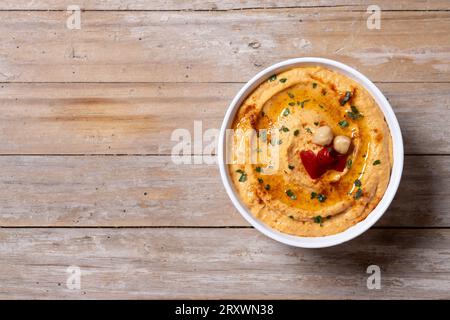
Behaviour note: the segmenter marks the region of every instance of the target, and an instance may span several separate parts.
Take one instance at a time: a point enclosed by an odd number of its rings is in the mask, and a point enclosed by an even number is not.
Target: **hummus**
[[[238,110],[233,123],[234,132],[256,132],[254,137],[233,135],[227,154],[230,174],[238,195],[254,216],[276,230],[293,235],[315,237],[336,234],[365,219],[380,201],[388,185],[392,164],[392,143],[390,133],[383,114],[369,93],[359,84],[343,75],[321,67],[298,67],[273,76],[259,86],[244,102]],[[349,150],[344,154],[338,154],[331,143],[320,145],[313,142],[321,127],[327,127],[334,137],[343,136],[347,143],[343,150]],[[330,156],[330,164],[311,175],[311,168],[305,153],[315,162],[321,153]]]

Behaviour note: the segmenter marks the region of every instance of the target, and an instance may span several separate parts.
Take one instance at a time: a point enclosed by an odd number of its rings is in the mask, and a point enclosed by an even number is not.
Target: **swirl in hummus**
[[[238,137],[233,137],[234,146],[229,152],[229,171],[240,199],[249,208],[253,215],[276,230],[293,235],[315,237],[335,234],[343,231],[366,218],[382,198],[389,182],[392,164],[392,145],[391,136],[383,114],[369,93],[359,84],[343,75],[321,67],[299,67],[274,75],[262,84],[246,99],[237,112],[232,128],[235,132],[240,130],[256,132],[256,138],[244,140],[245,147],[253,151],[244,153],[245,162],[234,161],[243,153],[236,148]],[[259,155],[268,146],[277,146],[277,153],[268,151],[265,159]],[[275,167],[272,157],[277,156]]]

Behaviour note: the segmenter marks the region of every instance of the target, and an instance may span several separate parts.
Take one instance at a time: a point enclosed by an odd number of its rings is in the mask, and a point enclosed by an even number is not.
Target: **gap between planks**
[[[216,12],[253,11],[271,11],[297,9],[334,9],[332,8],[341,9],[346,9],[345,12],[362,12],[367,13],[367,10],[359,9],[349,9],[350,5],[338,5],[330,6],[325,5],[321,6],[296,6],[274,7],[265,7],[267,8],[259,7],[233,8],[229,9],[122,9],[124,10],[116,9],[81,9],[80,12],[175,12],[189,12],[193,13],[198,12],[207,12],[212,13]],[[67,9],[0,9],[0,12],[67,12]],[[382,12],[449,12],[450,9],[383,9]]]

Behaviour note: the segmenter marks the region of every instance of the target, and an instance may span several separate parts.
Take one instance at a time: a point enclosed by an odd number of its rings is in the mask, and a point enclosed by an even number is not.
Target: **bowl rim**
[[[259,72],[244,85],[235,96],[228,107],[220,131],[218,146],[218,162],[221,178],[228,196],[241,215],[254,227],[262,233],[271,238],[282,243],[292,246],[306,248],[323,248],[337,245],[348,241],[362,234],[377,222],[386,211],[391,203],[399,186],[403,170],[404,154],[403,141],[399,123],[389,102],[376,85],[360,72],[345,64],[334,60],[316,57],[303,57],[285,60],[272,65]],[[225,158],[226,154],[225,146],[226,130],[230,128],[235,115],[242,102],[264,81],[273,75],[296,67],[308,65],[313,66],[322,66],[347,76],[359,83],[371,94],[383,113],[391,134],[392,142],[393,164],[389,184],[382,198],[378,204],[369,214],[366,218],[347,229],[337,234],[319,237],[302,237],[283,233],[272,228],[255,217],[239,199],[229,175]]]

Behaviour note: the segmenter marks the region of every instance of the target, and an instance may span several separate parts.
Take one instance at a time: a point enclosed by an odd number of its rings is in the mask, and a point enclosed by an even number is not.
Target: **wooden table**
[[[450,49],[450,2],[446,0],[311,1],[217,1],[137,0],[87,1],[2,0],[0,10],[0,298],[302,298],[366,299],[371,298],[450,298]],[[378,224],[359,238],[334,248],[311,250],[288,247],[267,238],[249,226],[233,207],[222,186],[217,166],[204,164],[176,165],[171,161],[171,134],[175,128],[193,129],[194,121],[203,120],[203,129],[218,128],[231,98],[252,75],[277,61],[300,56],[320,56],[338,60],[355,67],[372,79],[389,98],[400,122],[405,142],[405,165],[402,183],[392,206]],[[368,5],[377,4],[382,8],[381,30],[369,30],[366,26]],[[81,5],[81,30],[66,28],[67,4]],[[373,263],[381,268],[381,290],[368,290],[366,268]],[[81,269],[81,289],[66,285],[69,265]]]

